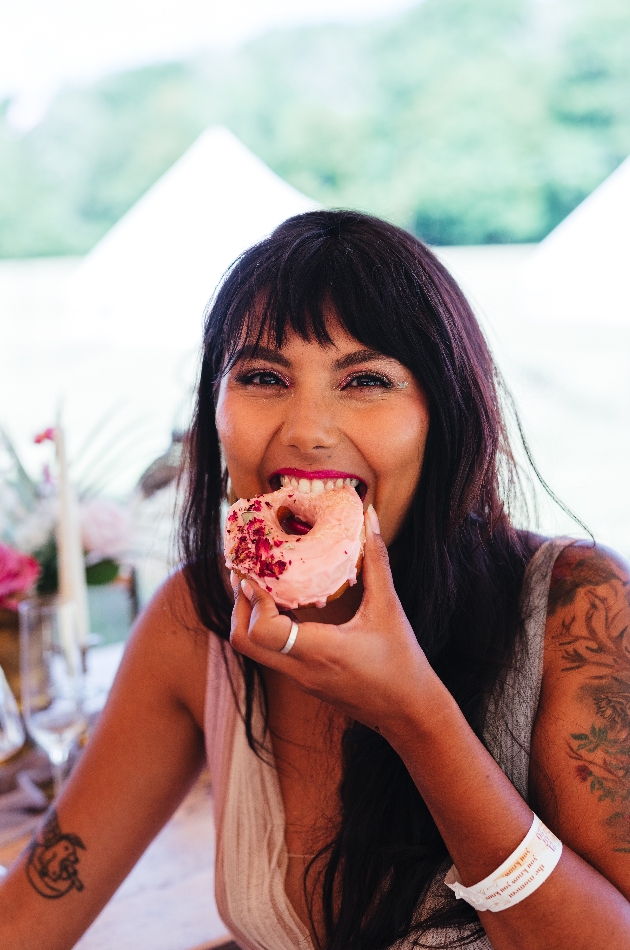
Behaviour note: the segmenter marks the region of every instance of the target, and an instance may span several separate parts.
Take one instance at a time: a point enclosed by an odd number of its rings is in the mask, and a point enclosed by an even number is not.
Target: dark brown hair
[[[419,642],[436,672],[456,699],[473,730],[480,737],[488,694],[509,660],[520,630],[519,598],[525,567],[533,549],[528,535],[513,528],[506,504],[518,495],[515,468],[500,404],[501,382],[476,318],[455,281],[426,246],[409,234],[385,222],[351,211],[316,211],[286,220],[266,239],[242,255],[227,274],[206,314],[203,361],[190,446],[190,477],[181,535],[186,576],[201,621],[217,635],[227,639],[232,602],[224,583],[220,513],[226,480],[214,417],[216,387],[242,341],[272,340],[279,348],[291,331],[324,345],[330,342],[325,313],[331,306],[343,327],[361,344],[395,358],[412,371],[427,393],[431,422],[420,481],[405,522],[390,551],[396,589]],[[413,931],[418,942],[429,928],[461,924],[461,943],[469,942],[481,928],[473,911],[461,901],[419,922],[416,909],[447,852],[431,815],[398,755],[382,737],[358,723],[347,729],[343,741],[343,777],[340,789],[341,824],[325,850],[328,857],[322,883],[327,950],[380,950]],[[250,747],[260,750],[251,728],[252,706],[261,683],[255,663],[242,660],[247,699],[244,715]]]

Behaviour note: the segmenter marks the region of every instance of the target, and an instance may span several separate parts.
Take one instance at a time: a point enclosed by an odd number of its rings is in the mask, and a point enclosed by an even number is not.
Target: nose
[[[330,450],[338,444],[340,435],[330,407],[325,399],[313,397],[313,393],[295,394],[287,403],[287,414],[283,422],[280,435],[282,444],[295,449],[304,454],[314,451]]]

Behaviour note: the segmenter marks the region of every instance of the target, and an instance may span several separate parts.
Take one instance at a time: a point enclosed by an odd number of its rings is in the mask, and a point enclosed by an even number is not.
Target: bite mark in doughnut
[[[292,609],[308,606],[322,607],[328,602],[335,599],[356,582],[362,559],[364,539],[363,505],[356,491],[349,485],[316,494],[302,492],[292,487],[284,487],[274,492],[251,499],[240,499],[228,510],[224,536],[226,566],[240,576],[256,583],[270,593],[279,606]],[[285,531],[286,524],[293,525],[294,533]]]

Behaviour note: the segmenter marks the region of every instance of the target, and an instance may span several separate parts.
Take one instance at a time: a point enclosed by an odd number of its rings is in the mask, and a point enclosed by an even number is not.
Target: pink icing
[[[225,523],[224,542],[227,567],[252,580],[271,593],[277,605],[293,609],[311,603],[323,608],[328,598],[347,582],[351,585],[356,583],[358,561],[363,549],[363,508],[361,500],[353,488],[345,486],[317,494],[302,493],[294,488],[282,488],[275,492],[250,499],[241,499],[229,509]],[[277,512],[281,507],[289,508],[297,517],[314,527],[305,535],[287,535],[278,521]]]

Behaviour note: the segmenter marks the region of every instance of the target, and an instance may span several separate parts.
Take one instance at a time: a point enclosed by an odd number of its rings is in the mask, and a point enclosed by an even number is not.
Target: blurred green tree
[[[326,205],[356,207],[391,219],[436,244],[539,241],[630,153],[630,3],[622,0],[427,0],[404,14],[364,25],[315,27],[273,32],[231,53],[212,53],[191,61],[155,66],[117,75],[88,88],[66,90],[55,99],[43,123],[21,138],[6,122],[6,102],[0,110],[0,257],[86,252],[137,198],[175,161],[209,123],[223,122],[282,177]]]

